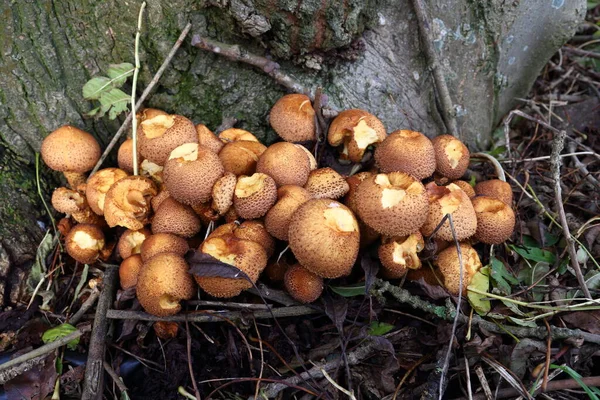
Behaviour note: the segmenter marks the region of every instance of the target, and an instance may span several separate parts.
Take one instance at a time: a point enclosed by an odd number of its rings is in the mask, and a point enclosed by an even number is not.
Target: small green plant
[[[62,324],[48,330],[42,335],[42,339],[44,343],[50,343],[69,335],[78,329],[67,323]],[[67,347],[72,350],[74,350],[79,342],[79,338],[75,338],[67,343]]]
[[[130,102],[131,96],[119,89],[126,81],[128,77],[133,75],[135,68],[131,63],[122,63],[118,64],[111,64],[106,72],[109,77],[101,76],[97,76],[88,81],[83,87],[83,95],[86,100],[96,100],[100,102],[100,106],[96,107],[86,114],[95,118],[100,118],[108,113],[109,119],[113,120],[120,114],[128,110],[128,105]]]

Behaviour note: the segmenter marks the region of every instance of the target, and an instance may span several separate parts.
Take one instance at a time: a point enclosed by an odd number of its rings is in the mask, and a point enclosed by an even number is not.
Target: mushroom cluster
[[[215,134],[202,124],[195,125],[187,118],[148,108],[137,114],[139,167],[140,175],[133,176],[133,140],[124,141],[118,151],[118,168],[105,168],[85,177],[100,158],[100,147],[91,134],[69,126],[61,127],[45,138],[41,154],[48,167],[65,173],[69,186],[56,189],[51,198],[55,210],[68,214],[78,223],[66,235],[66,250],[77,262],[90,263],[111,258],[122,260],[119,272],[123,289],[136,288],[138,301],[147,312],[160,316],[172,315],[181,309],[180,301],[196,295],[196,285],[209,295],[223,298],[236,296],[253,285],[262,274],[282,284],[295,299],[305,303],[315,301],[323,292],[324,280],[350,276],[361,249],[376,245],[382,265],[381,276],[394,280],[423,267],[419,254],[428,241],[435,241],[439,250],[434,262],[450,294],[459,293],[459,268],[457,247],[448,243],[459,240],[464,270],[463,289],[481,265],[474,243],[499,244],[511,237],[515,222],[510,185],[497,179],[471,185],[461,180],[469,165],[470,152],[461,141],[447,134],[431,140],[421,133],[403,129],[388,134],[378,117],[358,109],[341,111],[328,127],[326,142],[339,150],[339,161],[360,165],[364,170],[346,177],[332,167],[322,167],[310,150],[317,139],[315,112],[308,96],[293,94],[279,99],[270,112],[270,125],[283,140],[265,147],[251,132],[233,128]],[[243,272],[244,278],[203,274],[195,268],[192,276],[185,254],[191,250],[205,258]],[[453,230],[447,219],[442,223],[446,215],[452,215]]]

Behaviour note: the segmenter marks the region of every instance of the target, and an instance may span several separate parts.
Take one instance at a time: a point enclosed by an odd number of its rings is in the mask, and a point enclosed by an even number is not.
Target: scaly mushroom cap
[[[181,255],[174,253],[161,253],[144,262],[142,269],[139,274],[136,289],[136,294],[140,303],[146,312],[158,316],[167,316],[177,314],[181,308],[179,301],[192,298],[196,292],[195,286],[191,275],[188,273],[189,267]]]
[[[65,240],[65,247],[67,252],[72,258],[81,263],[88,264],[92,264],[98,259],[100,252],[104,247],[105,243],[104,235],[102,231],[98,226],[90,224],[78,224],[70,230]]]
[[[169,191],[171,197],[184,204],[192,205],[200,203],[205,203],[210,200],[212,193],[212,188],[217,181],[225,172],[218,156],[206,148],[200,146],[196,143],[186,143],[174,149],[171,153],[163,171],[166,189]]]
[[[444,285],[449,292],[454,295],[458,295],[460,284],[460,264],[457,251],[456,246],[450,246],[439,253],[436,263],[444,279]],[[481,262],[477,253],[470,245],[461,242],[460,246],[463,264],[463,294],[466,294],[467,290],[472,278],[475,274],[482,266]]]
[[[308,201],[299,207],[292,217],[289,226],[289,244],[292,251],[299,263],[312,272],[324,278],[336,278],[350,274],[358,253],[360,236],[357,220],[351,211],[345,206],[337,201],[326,199],[314,199]]]
[[[364,223],[382,234],[390,236],[406,236],[418,231],[427,218],[429,207],[426,191],[422,183],[409,175],[401,172],[393,172],[388,174],[378,174],[366,179],[357,186],[356,193],[358,214]]]
[[[139,274],[143,266],[143,262],[139,254],[136,254],[124,259],[120,265],[119,270],[120,284],[122,289],[125,290],[136,286]]]
[[[42,143],[41,150],[41,154],[44,161],[50,168],[56,171],[67,172],[73,172],[82,174],[92,169],[98,161],[101,155],[101,150],[99,145],[95,138],[90,134],[73,126],[66,125],[57,129],[48,135]]]
[[[275,282],[280,282],[284,280],[285,273],[290,265],[283,257],[282,259],[278,260],[276,259],[269,263],[265,269],[264,274],[270,281]]]
[[[304,187],[315,198],[322,198],[337,199],[345,195],[349,191],[349,186],[344,177],[331,168],[327,167],[313,170],[309,175],[307,182]]]
[[[280,240],[288,241],[288,236],[289,224],[292,216],[297,209],[303,204],[312,198],[311,194],[305,189],[301,187],[292,185],[283,185],[277,191],[278,201],[267,213],[264,220],[267,231],[274,237]]]
[[[157,194],[157,190],[154,184],[150,179],[139,176],[129,176],[115,182],[110,188],[105,196],[104,215],[106,221],[110,227],[119,226],[134,230],[142,229],[149,222],[150,208],[151,210],[150,199]]]
[[[513,194],[512,189],[509,183],[502,181],[498,179],[493,179],[491,180],[483,181],[476,184],[474,190],[477,195],[480,195],[497,198],[512,207],[513,198]]]
[[[151,203],[152,209],[155,213],[157,211],[160,206],[161,202],[170,197],[170,195],[168,191],[163,189],[155,196],[151,199]]]
[[[249,240],[260,244],[265,250],[268,258],[270,258],[274,251],[275,247],[275,241],[267,231],[264,226],[263,223],[257,220],[250,220],[242,223],[230,222],[216,228],[207,238],[220,237],[231,234],[240,239]]]
[[[217,211],[213,209],[210,202],[205,203],[201,203],[191,206],[194,211],[201,221],[203,223],[206,225],[210,224],[211,221],[217,221],[221,217]]]
[[[421,229],[421,233],[425,236],[431,236],[437,226],[442,220],[447,213],[452,215],[455,230],[458,242],[464,240],[475,234],[477,227],[477,219],[471,201],[463,190],[453,183],[446,186],[439,186],[434,182],[430,182],[426,187],[429,198],[429,213],[426,221]],[[447,219],[434,236],[434,238],[439,238],[446,241],[453,241],[452,231],[448,220]]]
[[[235,189],[233,202],[236,212],[241,218],[248,219],[260,218],[265,215],[270,208],[274,205],[277,200],[277,187],[274,180],[268,175],[261,173],[256,173],[251,176],[242,176],[238,178]]]
[[[51,202],[55,210],[62,213],[70,214],[84,211],[88,206],[85,196],[77,191],[64,187],[60,187],[55,189],[52,195]]]
[[[236,175],[230,172],[226,172],[223,176],[217,180],[212,189],[212,208],[217,211],[219,215],[223,215],[230,209],[233,204],[233,200],[237,179]]]
[[[219,153],[219,158],[224,167],[225,171],[233,173],[237,176],[244,175],[252,175],[256,170],[256,166],[259,158],[267,148],[261,143],[254,141],[236,141],[225,144],[221,151]]]
[[[129,174],[133,174],[133,156],[132,152],[133,148],[133,141],[130,137],[121,144],[118,150],[118,156],[117,154],[118,164],[119,168],[123,170]],[[138,154],[138,162],[141,163],[141,161]]]
[[[200,231],[201,227],[201,221],[190,206],[184,205],[169,197],[162,202],[152,219],[152,231],[154,234],[161,233],[169,233],[188,238],[192,237]]]
[[[473,206],[477,219],[477,229],[474,238],[486,244],[498,244],[502,243],[510,238],[514,230],[515,222],[515,214],[511,207],[502,201],[492,197],[482,196],[478,196],[472,199]]]
[[[293,298],[302,303],[309,303],[313,302],[319,298],[323,291],[324,286],[323,282],[323,278],[311,272],[299,264],[295,264],[287,269],[284,278],[284,284],[287,291]]]
[[[271,109],[269,117],[270,124],[275,131],[284,141],[291,142],[296,142],[311,141],[316,139],[315,132],[315,112],[308,96],[301,94],[289,94],[280,98]]]
[[[263,247],[259,244],[253,241],[240,239],[231,234],[218,237],[214,237],[206,240],[199,249],[203,253],[208,254],[222,262],[233,266],[244,272],[254,284],[256,282],[260,274],[266,266],[267,260],[267,256]],[[199,286],[210,295],[216,297],[227,298],[237,296],[244,290],[251,288],[252,284],[246,279],[240,276],[240,279],[216,277],[193,276]]]
[[[353,162],[360,162],[367,147],[373,144],[381,142],[386,138],[386,129],[379,119],[373,115],[363,110],[352,109],[343,111],[333,120],[329,128],[328,135],[328,141],[330,145],[335,146],[344,145],[342,152],[342,159],[348,159]]]
[[[456,180],[452,182],[452,183],[456,185],[462,189],[467,195],[470,199],[471,199],[476,196],[476,192],[471,184],[463,180]]]
[[[260,157],[257,164],[256,171],[271,176],[275,181],[278,186],[288,185],[305,186],[310,170],[310,162],[304,151],[296,145],[286,142],[277,142],[268,147]]]
[[[144,262],[158,254],[170,252],[178,254],[183,257],[189,249],[189,246],[186,240],[176,235],[167,233],[157,233],[147,237],[142,244],[140,250],[140,254]]]
[[[318,164],[314,156],[313,155],[307,148],[300,144],[296,144],[296,146],[303,150],[309,159],[310,171],[312,171],[318,168]]]
[[[225,143],[240,141],[250,141],[259,142],[255,135],[248,131],[242,129],[234,128],[230,128],[221,132],[218,136],[221,141]]]
[[[144,108],[144,109],[140,111],[136,114],[137,120],[138,118],[138,123],[141,123],[146,120],[151,119],[157,116],[161,115],[165,115],[165,116],[169,115],[168,113],[162,110],[154,108]]]
[[[467,170],[469,163],[470,153],[467,147],[458,139],[450,135],[441,135],[434,138],[432,141],[435,152],[436,164],[436,171],[448,178],[453,180],[461,178]]]
[[[197,132],[198,138],[198,143],[218,155],[224,145],[224,142],[220,140],[217,136],[204,125],[202,124],[197,124],[195,127]]]
[[[105,168],[107,169],[102,169],[93,174],[88,180],[86,187],[86,196],[88,204],[95,213],[99,215],[104,215],[104,203],[106,194],[112,185],[117,181],[128,176],[126,172],[117,168]]]
[[[409,269],[417,269],[421,268],[421,262],[417,254],[424,249],[424,241],[422,235],[418,232],[405,237],[384,237],[378,251],[379,257],[383,267],[382,272],[385,277],[389,279],[397,279],[403,277]]]
[[[176,337],[179,330],[179,326],[177,322],[167,321],[157,321],[153,323],[153,329],[157,337],[164,340],[168,340],[172,339]]]
[[[430,177],[434,172],[436,168],[436,159],[433,144],[426,136],[419,132],[408,130],[399,130],[392,133],[383,140],[377,147],[374,154],[376,163],[382,172],[387,173],[396,171],[406,173],[420,180]]]
[[[138,136],[139,144],[139,149],[142,157],[158,165],[163,166],[169,157],[171,151],[185,143],[198,143],[198,135],[192,122],[188,119],[179,115],[158,115],[152,118],[144,120],[140,125],[141,128]]]
[[[372,172],[364,171],[348,177],[346,179],[349,189],[342,202],[347,206],[356,214],[358,213],[357,208],[357,201],[356,190],[360,183],[366,179],[375,175]]]
[[[117,244],[117,248],[118,252],[122,259],[126,259],[133,255],[141,253],[141,247],[146,238],[147,238],[151,235],[151,231],[147,228],[143,228],[138,230],[132,230],[128,229],[121,235]]]

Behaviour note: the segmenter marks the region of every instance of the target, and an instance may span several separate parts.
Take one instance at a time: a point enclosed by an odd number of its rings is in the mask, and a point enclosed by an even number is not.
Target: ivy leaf
[[[67,323],[62,324],[48,330],[42,335],[42,339],[44,343],[50,343],[62,338],[78,330],[77,328]],[[79,338],[77,338],[72,340],[67,343],[67,347],[74,351],[79,342]]]
[[[488,292],[489,290],[490,268],[487,266],[480,269],[473,277],[468,288],[472,288],[482,292]],[[488,296],[469,291],[468,289],[467,296],[471,305],[479,315],[483,315],[488,313],[491,309],[491,304],[489,300],[483,300]]]
[[[537,247],[509,245],[509,249],[510,248],[524,258],[533,261],[540,262],[544,262],[552,264],[556,261],[556,256],[551,252]]]
[[[493,281],[498,289],[505,294],[511,294],[511,284],[515,285],[519,283],[517,279],[506,270],[504,263],[495,257],[492,257],[490,261],[491,271],[491,277]]]
[[[135,68],[133,64],[129,63],[121,63],[119,64],[110,64],[107,73],[108,77],[111,78],[113,87],[121,87],[126,81],[129,76],[132,76]]]
[[[128,107],[127,106],[130,100],[130,96],[119,89],[115,88],[111,88],[108,92],[104,92],[101,96],[99,100],[103,107],[109,107],[108,111],[109,113],[109,119],[114,120],[121,112],[127,111]]]
[[[102,76],[93,78],[86,83],[83,87],[83,97],[88,100],[100,99],[101,95],[106,91],[112,88],[110,79]]]
[[[370,325],[368,330],[368,334],[372,336],[381,336],[386,334],[390,332],[396,326],[383,322],[373,321]]]
[[[364,284],[358,284],[356,285],[352,285],[343,287],[335,286],[330,286],[331,290],[335,293],[341,296],[346,297],[354,297],[364,295],[366,288]]]

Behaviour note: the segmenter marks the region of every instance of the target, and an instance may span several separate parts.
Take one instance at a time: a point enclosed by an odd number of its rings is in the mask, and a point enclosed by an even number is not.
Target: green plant
[[[83,87],[83,95],[86,100],[98,100],[101,104],[87,113],[88,117],[101,118],[108,112],[109,119],[113,120],[120,114],[128,110],[128,106],[131,96],[119,89],[126,81],[128,77],[133,75],[135,68],[131,63],[121,63],[119,64],[110,64],[106,73],[109,77],[101,76],[97,76],[89,80]]]

